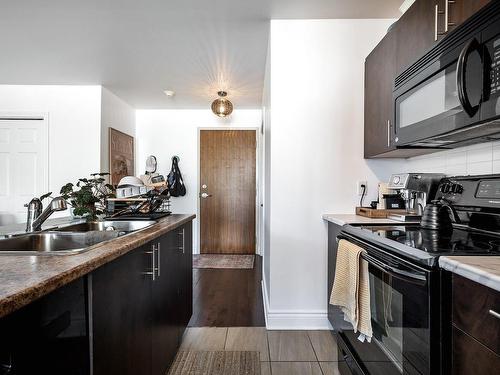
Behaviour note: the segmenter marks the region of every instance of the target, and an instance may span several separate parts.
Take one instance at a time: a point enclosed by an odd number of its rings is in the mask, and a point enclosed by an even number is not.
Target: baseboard
[[[322,311],[274,311],[269,309],[269,300],[264,278],[262,281],[262,290],[265,320],[267,330],[331,330],[332,328],[328,320],[327,313]]]
[[[268,304],[269,302],[266,285],[265,278],[263,274],[262,277],[261,285],[262,289],[262,296],[263,300],[264,314],[266,326],[267,329],[268,327],[268,312],[269,308]]]

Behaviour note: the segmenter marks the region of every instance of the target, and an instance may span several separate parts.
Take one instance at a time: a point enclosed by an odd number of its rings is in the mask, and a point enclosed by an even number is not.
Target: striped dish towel
[[[351,323],[355,333],[359,331],[360,335],[359,337],[360,341],[371,341],[372,334],[370,302],[368,263],[361,258],[361,254],[364,250],[360,247],[346,240],[340,240],[337,252],[337,258],[335,276],[334,282],[330,298],[330,304],[339,306],[344,314],[345,320]]]

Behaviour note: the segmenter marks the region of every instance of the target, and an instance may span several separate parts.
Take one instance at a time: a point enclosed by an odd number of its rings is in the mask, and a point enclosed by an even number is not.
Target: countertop
[[[403,223],[395,220],[384,218],[371,218],[354,214],[324,214],[323,217],[324,220],[341,226],[347,224],[390,224],[388,225],[395,224],[393,225],[403,224]]]
[[[439,264],[441,268],[459,275],[500,292],[500,256],[444,256],[439,258]]]
[[[41,256],[15,255],[0,255],[0,318],[20,308],[58,288],[75,280],[84,275],[157,237],[174,229],[194,219],[196,215],[185,215],[175,214],[161,219],[155,224],[149,227],[112,240],[91,246],[87,252],[71,255]]]

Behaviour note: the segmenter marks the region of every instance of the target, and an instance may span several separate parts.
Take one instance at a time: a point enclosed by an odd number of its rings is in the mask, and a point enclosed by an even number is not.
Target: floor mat
[[[202,254],[200,255],[193,255],[193,268],[206,269],[253,269],[254,265],[255,255],[237,255],[215,254]]]
[[[167,375],[260,375],[261,371],[260,363],[259,352],[249,351],[179,351]]]

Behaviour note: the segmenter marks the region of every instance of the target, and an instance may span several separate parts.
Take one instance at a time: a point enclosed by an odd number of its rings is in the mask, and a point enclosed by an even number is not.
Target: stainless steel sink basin
[[[146,228],[156,223],[156,221],[142,221],[138,220],[122,221],[117,221],[107,220],[105,221],[85,222],[66,226],[55,229],[56,231],[61,232],[78,232],[101,231],[108,231],[131,232]]]
[[[15,236],[8,238],[0,239],[0,254],[31,255],[62,255],[79,253],[85,251],[88,247],[117,237],[124,233],[117,231],[96,231],[84,233],[66,232],[56,232],[51,231],[34,233]]]

